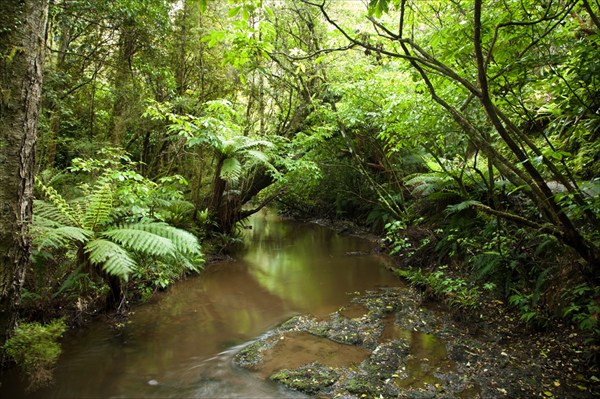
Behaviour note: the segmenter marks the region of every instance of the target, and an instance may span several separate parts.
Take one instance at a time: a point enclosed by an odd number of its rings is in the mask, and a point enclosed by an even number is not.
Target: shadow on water
[[[135,310],[123,328],[115,331],[99,321],[84,329],[69,333],[63,340],[63,351],[55,372],[55,382],[52,387],[28,394],[13,371],[3,375],[0,397],[89,398],[163,397],[298,397],[302,395],[284,389],[233,365],[231,359],[241,345],[298,313],[310,313],[322,317],[348,303],[349,293],[398,284],[396,278],[382,266],[383,260],[376,255],[346,256],[348,252],[370,252],[376,244],[354,237],[341,236],[326,228],[312,224],[284,221],[269,213],[261,213],[251,218],[249,223],[253,228],[246,231],[246,248],[235,261],[211,264],[199,277],[183,281]]]

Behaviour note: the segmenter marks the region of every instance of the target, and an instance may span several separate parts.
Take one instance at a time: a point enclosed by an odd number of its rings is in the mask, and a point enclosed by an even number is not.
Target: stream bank
[[[538,331],[520,321],[518,312],[497,299],[483,298],[474,313],[449,308],[414,287],[406,287],[399,281],[399,287],[356,293],[350,304],[324,318],[307,314],[292,318],[247,346],[235,356],[235,363],[266,378],[307,394],[321,397],[457,398],[583,398],[600,397],[600,382],[597,364],[590,361],[589,344],[573,325],[557,324]],[[319,219],[311,222],[332,229],[341,234],[359,237],[381,244],[380,238],[348,221],[334,221]],[[318,339],[324,350],[306,358],[304,364],[286,364],[290,351],[307,351],[306,341]],[[392,259],[388,264],[388,269],[395,270],[399,267]],[[385,252],[379,246],[370,252]],[[362,350],[362,357],[355,357],[358,349]],[[281,363],[273,362],[274,356],[282,359]],[[339,351],[346,352],[348,356],[338,355]],[[346,253],[353,256],[366,254]]]
[[[430,306],[423,306],[420,293],[413,288],[399,287],[365,292],[355,296],[351,303],[326,317],[306,315],[295,316],[242,349],[233,359],[237,365],[291,388],[316,397],[432,398],[589,398],[598,394],[584,379],[581,360],[575,358],[563,359],[550,348],[560,344],[551,334],[526,337],[518,334],[512,336],[483,327],[483,322],[454,320],[450,315]],[[301,351],[310,352],[301,362],[289,363],[290,354]],[[315,345],[319,341],[320,351],[310,351]],[[515,340],[526,340],[515,346]]]

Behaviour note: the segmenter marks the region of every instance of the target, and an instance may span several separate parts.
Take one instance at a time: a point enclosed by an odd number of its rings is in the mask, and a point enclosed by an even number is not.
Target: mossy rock
[[[410,343],[405,340],[399,339],[381,344],[373,351],[364,368],[367,373],[372,376],[383,380],[391,377],[394,372],[403,364],[404,364],[409,353]]]
[[[340,377],[336,370],[330,367],[325,366],[318,363],[312,363],[299,368],[291,370],[285,369],[279,371],[271,375],[270,379],[285,385],[292,389],[309,394],[321,393],[334,384]]]
[[[356,396],[360,397],[391,398],[395,398],[398,396],[399,392],[398,388],[390,384],[386,384],[380,380],[371,378],[363,375],[364,376],[358,376],[345,381],[344,385],[344,389]]]
[[[265,340],[259,340],[242,349],[240,352],[235,355],[234,359],[234,363],[239,366],[245,368],[249,370],[257,370],[263,361],[262,353],[265,349]]]

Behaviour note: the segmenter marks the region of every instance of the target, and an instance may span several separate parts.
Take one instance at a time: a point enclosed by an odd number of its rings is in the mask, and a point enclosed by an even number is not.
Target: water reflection
[[[383,268],[376,255],[351,256],[346,253],[369,253],[376,244],[355,237],[341,236],[326,228],[314,225],[279,222],[266,213],[252,220],[252,246],[244,258],[252,264],[251,272],[258,283],[268,291],[281,298],[294,309],[319,315],[324,315],[336,310],[348,302],[348,293],[360,290],[397,283],[396,279],[390,278],[390,273]],[[284,242],[273,237],[288,236]]]
[[[199,277],[184,281],[137,309],[123,329],[112,330],[102,321],[65,337],[62,355],[56,370],[56,382],[53,387],[27,395],[13,373],[3,376],[0,397],[90,398],[173,397],[296,397],[300,395],[258,378],[253,374],[232,365],[231,359],[239,344],[250,340],[297,313],[327,314],[348,303],[348,293],[397,283],[393,275],[381,266],[382,261],[376,256],[346,256],[347,252],[370,251],[375,244],[357,238],[340,236],[328,229],[316,225],[279,220],[274,214],[262,213],[250,219],[251,229],[246,231],[247,248],[238,260],[210,265]]]

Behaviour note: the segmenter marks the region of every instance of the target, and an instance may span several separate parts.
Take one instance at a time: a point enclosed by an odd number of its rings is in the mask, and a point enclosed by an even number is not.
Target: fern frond
[[[187,231],[182,229],[178,229],[171,226],[167,226],[167,228],[161,232],[167,238],[176,246],[177,252],[185,255],[198,256],[202,256],[201,246],[199,242],[197,237],[193,234]]]
[[[48,227],[56,227],[69,225],[73,225],[73,222],[66,216],[56,207],[52,204],[42,200],[33,200],[33,218],[34,224],[41,225]]]
[[[170,241],[174,247],[175,251],[184,255],[202,255],[201,246],[196,236],[185,230],[176,228],[165,223],[157,222],[153,223],[141,223],[134,225],[136,229],[145,231],[164,238]]]
[[[40,187],[43,192],[47,198],[49,203],[53,205],[59,213],[55,213],[55,216],[59,216],[68,223],[63,224],[69,224],[75,226],[81,226],[81,222],[73,208],[70,205],[53,187],[47,186],[40,183]],[[48,210],[47,206],[45,209]]]
[[[505,259],[499,252],[493,251],[489,251],[476,255],[473,259],[473,268],[475,276],[477,280],[482,280],[497,272],[502,265]]]
[[[153,256],[174,256],[176,251],[176,247],[172,241],[154,232],[163,228],[168,225],[160,223],[139,223],[120,226],[108,230],[101,233],[101,237],[110,239],[128,249],[148,255]]]
[[[162,204],[167,210],[173,214],[179,215],[183,215],[195,211],[195,204],[187,200],[175,199],[176,200],[164,201]]]
[[[105,223],[110,219],[110,215],[113,209],[113,195],[111,185],[105,182],[104,182],[97,185],[91,194],[88,198],[88,202],[83,217],[83,223],[85,227],[90,230],[95,231],[97,227]]]
[[[41,250],[49,248],[57,249],[67,247],[70,243],[77,242],[84,243],[91,237],[93,233],[87,230],[78,227],[70,226],[51,227],[39,225],[35,225],[35,221],[32,228],[33,238],[33,245],[37,250]]]
[[[265,164],[269,164],[269,156],[263,152],[258,150],[248,150],[244,152],[246,156],[253,160],[259,161],[261,163]]]
[[[406,181],[406,185],[412,185],[424,183],[432,183],[439,184],[439,183],[451,180],[452,179],[448,175],[437,172],[432,172],[428,173],[424,173],[413,175],[415,177],[412,177]]]
[[[481,204],[481,202],[480,201],[472,200],[466,200],[462,202],[454,205],[450,205],[444,210],[444,214],[447,216],[463,211],[477,205]]]
[[[406,184],[410,186],[415,186],[412,191],[412,195],[428,196],[447,187],[447,186],[453,182],[450,176],[435,172],[420,174],[406,181]]]
[[[196,272],[200,271],[204,264],[204,260],[201,255],[194,256],[190,257],[189,255],[184,255],[178,252],[174,258],[173,262],[181,266],[186,269]]]
[[[240,143],[236,148],[236,152],[240,153],[241,152],[247,152],[254,149],[263,147],[266,148],[271,148],[275,145],[269,141],[263,140],[256,140],[248,141],[246,137],[244,137],[244,138],[246,142],[244,143]]]
[[[103,269],[108,273],[119,277],[126,281],[128,280],[128,275],[137,265],[128,252],[121,246],[109,240],[99,238],[88,242],[85,248],[85,252],[88,254],[90,262],[95,265],[101,265]]]
[[[228,181],[237,181],[241,175],[242,171],[242,166],[240,162],[237,158],[226,158],[223,162],[222,167],[220,172],[220,176],[223,180]]]
[[[42,184],[46,186],[58,186],[63,185],[69,176],[65,171],[61,171],[54,169],[45,169],[38,173],[36,177],[37,183]]]

